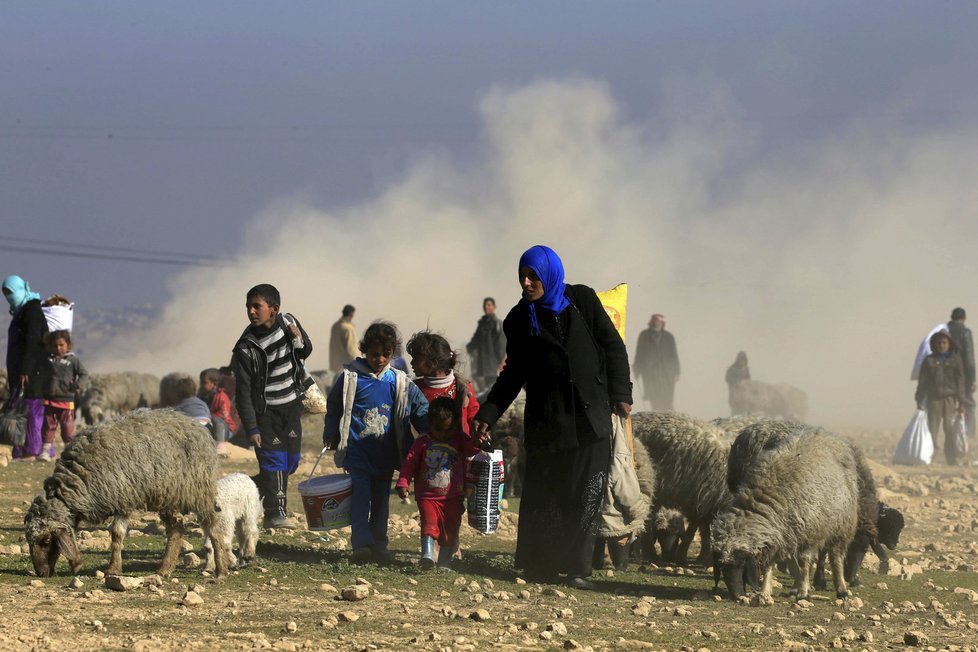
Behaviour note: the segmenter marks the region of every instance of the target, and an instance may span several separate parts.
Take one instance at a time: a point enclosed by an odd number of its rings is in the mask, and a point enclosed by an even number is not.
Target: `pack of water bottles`
[[[469,525],[481,533],[488,534],[494,533],[498,527],[500,516],[500,505],[503,495],[505,477],[502,450],[481,451],[471,459],[468,477],[467,506]]]

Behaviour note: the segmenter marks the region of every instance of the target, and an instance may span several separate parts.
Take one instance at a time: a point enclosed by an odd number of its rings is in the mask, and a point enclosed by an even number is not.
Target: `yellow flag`
[[[627,283],[621,283],[606,291],[596,293],[597,294],[604,308],[621,337],[624,342],[625,338],[626,310],[628,287]]]

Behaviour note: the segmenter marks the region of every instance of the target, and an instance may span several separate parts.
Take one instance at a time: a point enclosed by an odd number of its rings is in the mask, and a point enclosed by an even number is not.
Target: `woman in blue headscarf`
[[[10,307],[11,320],[8,331],[6,362],[12,397],[22,390],[24,402],[27,408],[26,444],[14,448],[12,454],[14,459],[32,460],[40,458],[42,446],[42,424],[44,416],[43,391],[41,373],[46,360],[44,337],[48,330],[40,303],[40,294],[31,291],[29,285],[20,276],[9,276],[2,281],[2,292]]]
[[[555,582],[562,573],[570,586],[590,590],[591,565],[610,460],[611,414],[628,415],[632,401],[628,358],[623,342],[593,289],[584,285],[565,285],[563,263],[551,248],[539,244],[526,251],[519,260],[519,279],[523,297],[507,316],[503,325],[507,340],[506,363],[476,417],[473,437],[482,437],[525,387],[524,438],[526,458],[515,564],[532,581]]]

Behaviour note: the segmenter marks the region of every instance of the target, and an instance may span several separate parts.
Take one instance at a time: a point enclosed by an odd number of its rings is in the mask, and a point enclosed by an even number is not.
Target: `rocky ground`
[[[392,499],[391,537],[398,562],[393,567],[352,566],[347,562],[348,532],[264,532],[257,562],[218,582],[201,571],[202,544],[199,529],[187,541],[181,567],[167,580],[154,575],[164,545],[156,515],[143,513],[133,519],[125,550],[123,577],[106,577],[108,534],[104,527],[83,528],[78,534],[86,566],[74,577],[62,560],[55,578],[34,577],[22,533],[23,513],[51,468],[50,464],[9,462],[0,471],[0,650],[118,649],[418,649],[445,650],[510,649],[799,650],[820,649],[875,650],[901,648],[978,650],[978,467],[889,467],[897,432],[849,432],[870,456],[883,500],[905,512],[908,526],[888,569],[882,575],[871,552],[860,574],[862,585],[847,604],[822,591],[808,601],[795,602],[779,589],[773,605],[751,608],[714,593],[710,569],[643,566],[624,572],[597,572],[595,593],[526,583],[511,569],[517,514],[507,510],[499,533],[485,537],[466,527],[463,536],[464,554],[455,573],[421,572],[414,567],[419,530],[415,508]],[[254,472],[251,454],[239,449],[223,461],[224,470]],[[298,478],[307,476],[318,454],[315,436],[310,436]],[[301,505],[293,481],[289,504]],[[310,420],[306,433],[317,433],[320,426]]]

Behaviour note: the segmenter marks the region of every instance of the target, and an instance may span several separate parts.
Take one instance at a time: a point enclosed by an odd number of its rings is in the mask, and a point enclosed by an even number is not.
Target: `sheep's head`
[[[675,561],[677,557],[681,538],[686,528],[682,514],[675,510],[662,509],[657,513],[654,525],[654,535],[660,546],[662,558],[667,561]]]
[[[49,501],[41,496],[36,496],[25,516],[25,537],[29,546],[31,558],[36,574],[41,577],[53,576],[58,558],[62,553],[68,559],[73,572],[77,572],[81,566],[81,560],[67,508],[59,501]]]
[[[879,506],[878,535],[878,541],[893,551],[899,542],[899,538],[905,523],[904,517],[900,511],[880,501]]]

